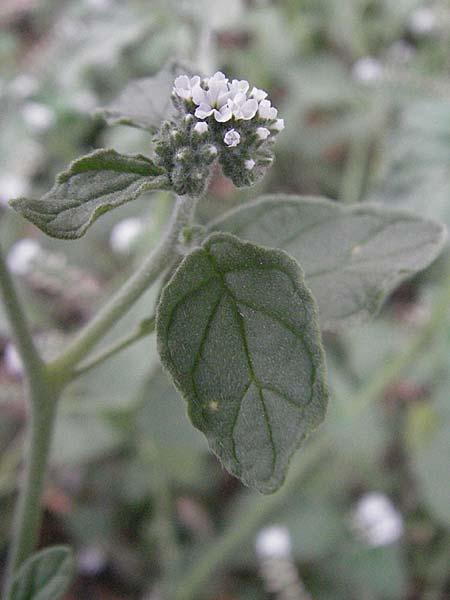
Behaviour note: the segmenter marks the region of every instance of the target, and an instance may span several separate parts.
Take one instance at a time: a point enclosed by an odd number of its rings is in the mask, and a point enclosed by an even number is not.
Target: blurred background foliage
[[[50,357],[96,309],[153,246],[170,211],[170,197],[164,193],[151,194],[102,218],[81,241],[67,243],[48,239],[6,207],[9,199],[24,194],[36,197],[50,188],[56,174],[77,156],[98,147],[113,147],[122,152],[150,152],[151,140],[146,132],[122,126],[108,128],[93,112],[113,100],[133,78],[153,75],[173,56],[208,73],[218,69],[268,90],[287,125],[277,144],[277,164],[258,187],[237,192],[218,172],[198,210],[202,222],[264,190],[323,195],[341,202],[378,201],[450,224],[450,6],[447,0],[129,0],[1,0],[0,15],[0,238],[28,309],[38,343]],[[156,599],[161,569],[161,538],[174,539],[185,562],[256,497],[221,470],[202,437],[186,420],[185,406],[159,369],[154,340],[146,338],[107,364],[85,375],[69,388],[61,408],[45,505],[42,545],[65,541],[76,547],[79,575],[68,598]],[[365,411],[354,427],[267,522],[287,527],[292,545],[290,556],[312,598],[319,600],[443,600],[450,597],[450,363],[450,318],[450,314],[419,360]],[[429,317],[430,307],[448,271],[448,250],[429,270],[401,286],[388,301],[378,319],[359,328],[325,334],[332,404],[323,435],[332,435],[356,390],[397,355]],[[0,304],[0,553],[4,558],[20,462],[25,411],[20,366]],[[204,591],[206,599],[246,600],[270,597],[253,539],[247,541]],[[358,505],[374,491],[391,500],[398,532],[377,542],[368,519],[357,526]],[[112,339],[152,312],[157,292],[150,291],[110,335]]]

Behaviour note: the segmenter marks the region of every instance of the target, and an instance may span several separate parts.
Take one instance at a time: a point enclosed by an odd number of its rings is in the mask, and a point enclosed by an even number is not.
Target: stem
[[[236,549],[254,535],[262,523],[272,515],[283,503],[311,469],[316,466],[333,448],[336,440],[322,434],[314,438],[305,448],[299,458],[291,464],[289,476],[283,487],[274,495],[260,498],[241,513],[240,517],[226,529],[213,546],[207,548],[187,575],[179,581],[173,593],[174,600],[190,600],[198,597],[207,582]],[[399,378],[421,354],[440,327],[448,312],[450,305],[450,273],[446,273],[445,283],[433,308],[430,320],[418,331],[406,349],[393,360],[378,370],[361,392],[356,392],[348,403],[352,408],[352,412],[347,417],[345,426],[339,430],[338,438],[348,435],[349,430],[367,406],[382,395],[386,388]]]
[[[0,286],[6,311],[27,378],[30,416],[28,423],[26,461],[24,480],[20,493],[13,526],[13,538],[6,571],[5,584],[5,597],[7,598],[15,571],[33,551],[38,538],[41,520],[41,498],[45,480],[46,468],[51,442],[51,436],[56,408],[56,401],[60,391],[56,388],[51,390],[47,380],[44,365],[34,345],[24,312],[6,264],[0,250]]]
[[[264,522],[289,496],[306,474],[325,457],[330,448],[330,444],[324,436],[317,436],[304,449],[301,458],[291,464],[289,476],[283,487],[275,494],[261,497],[240,515],[210,547],[208,547],[186,577],[179,582],[173,594],[174,600],[190,600],[198,597],[204,587],[206,581],[210,581],[216,570],[231,557],[238,547],[245,543],[258,529]]]
[[[70,379],[73,369],[129,309],[142,294],[173,261],[180,232],[190,221],[195,208],[196,200],[187,196],[177,198],[175,206],[168,229],[162,240],[139,269],[123,286],[114,296],[85,327],[66,350],[55,360],[48,365],[50,374],[63,380]]]
[[[71,378],[74,379],[97,367],[108,359],[119,353],[144,337],[151,334],[155,328],[155,318],[154,316],[140,323],[136,329],[126,336],[113,343],[105,349],[97,354],[96,356],[73,371]]]
[[[371,136],[366,134],[364,137],[353,139],[350,144],[349,153],[341,187],[340,198],[343,203],[352,204],[359,202],[363,194],[365,180],[367,173],[370,149],[372,141]]]
[[[0,290],[2,294],[3,301],[18,351],[22,361],[24,369],[30,380],[30,385],[35,378],[39,382],[42,376],[43,363],[35,347],[23,309],[22,305],[18,297],[9,271],[0,246]]]
[[[178,547],[177,536],[173,519],[173,500],[169,485],[169,482],[161,462],[158,456],[160,449],[152,452],[152,463],[156,489],[155,496],[155,518],[159,535],[158,541],[160,560],[162,589],[164,598],[170,598],[170,593],[169,586],[175,579],[179,567],[180,555]]]
[[[31,406],[31,416],[28,426],[28,438],[25,451],[26,463],[24,478],[15,514],[13,526],[13,539],[9,556],[5,582],[6,598],[15,572],[34,550],[38,541],[42,517],[41,508],[41,502],[51,444],[54,423],[59,392],[51,391],[45,385],[38,389],[32,389],[30,394]]]

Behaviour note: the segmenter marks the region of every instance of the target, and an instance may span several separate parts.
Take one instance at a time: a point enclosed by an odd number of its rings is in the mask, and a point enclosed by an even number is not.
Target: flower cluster
[[[203,80],[198,76],[189,77],[185,75],[175,78],[172,99],[177,112],[172,121],[164,124],[156,143],[155,148],[160,163],[168,172],[177,193],[201,194],[206,186],[211,164],[217,158],[225,175],[238,187],[251,185],[261,178],[273,161],[272,145],[276,136],[284,127],[284,120],[278,118],[278,111],[267,98],[267,93],[255,87],[251,91],[248,81],[235,79],[230,82],[223,73],[217,72],[211,77]]]

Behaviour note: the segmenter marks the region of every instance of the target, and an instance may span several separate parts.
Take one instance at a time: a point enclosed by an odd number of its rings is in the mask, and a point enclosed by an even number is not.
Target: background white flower
[[[29,238],[24,238],[17,241],[10,249],[7,256],[7,264],[12,273],[19,275],[25,275],[31,271],[36,260],[43,250],[40,245],[36,240]]]
[[[255,542],[255,549],[258,556],[262,558],[273,557],[285,557],[290,555],[292,551],[292,546],[291,537],[289,531],[285,526],[275,525],[262,529],[257,536]]]
[[[377,492],[372,492],[364,495],[358,502],[353,512],[353,525],[362,535],[366,540],[370,546],[375,547],[387,545],[392,543],[398,539],[403,533],[404,528],[402,516],[396,509],[388,497],[381,493]]]
[[[134,217],[130,217],[121,221],[114,226],[111,232],[110,239],[110,245],[113,250],[118,253],[127,253],[132,249],[143,229],[143,225],[139,219]]]

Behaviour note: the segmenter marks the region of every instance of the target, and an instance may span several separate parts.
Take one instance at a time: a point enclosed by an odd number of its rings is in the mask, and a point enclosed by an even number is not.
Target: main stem
[[[0,249],[0,290],[17,348],[20,354],[27,379],[30,416],[27,435],[27,446],[24,479],[14,519],[13,539],[6,570],[5,585],[5,597],[8,597],[13,575],[16,570],[34,549],[38,538],[41,518],[40,501],[44,484],[57,398],[59,390],[49,388],[44,365],[35,347],[20,300],[17,294],[6,263]]]
[[[161,241],[142,266],[124,285],[111,300],[85,328],[63,354],[51,363],[45,365],[36,349],[19,299],[0,249],[0,289],[16,344],[22,360],[28,385],[30,414],[26,448],[24,482],[21,488],[14,521],[12,543],[6,571],[5,586],[5,598],[9,597],[14,574],[23,562],[34,550],[38,540],[41,521],[41,502],[55,419],[58,398],[65,383],[69,381],[75,367],[126,312],[159,275],[172,264],[176,256],[176,249],[181,231],[191,220],[195,207],[195,200],[189,197],[179,197],[176,201],[168,229]]]
[[[190,222],[195,208],[196,200],[187,196],[177,198],[168,229],[163,238],[141,267],[124,285],[89,324],[82,330],[78,336],[59,358],[48,365],[49,373],[64,380],[70,378],[73,369],[90,351],[155,280],[173,261],[181,230]]]
[[[38,542],[42,518],[41,503],[47,469],[48,460],[51,447],[52,435],[59,391],[52,390],[43,383],[43,387],[30,389],[31,413],[28,426],[27,442],[25,450],[25,458],[26,462],[23,482],[20,492],[13,523],[13,537],[6,571],[5,586],[5,595],[7,599],[14,573],[33,552]]]

